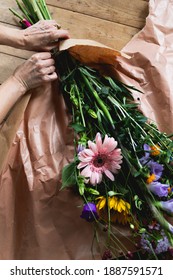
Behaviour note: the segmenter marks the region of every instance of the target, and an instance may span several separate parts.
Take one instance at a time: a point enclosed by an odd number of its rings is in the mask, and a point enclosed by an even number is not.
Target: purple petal
[[[161,182],[152,182],[152,183],[148,185],[149,190],[156,195],[160,197],[166,197],[168,195],[168,191],[169,185],[160,183]]]

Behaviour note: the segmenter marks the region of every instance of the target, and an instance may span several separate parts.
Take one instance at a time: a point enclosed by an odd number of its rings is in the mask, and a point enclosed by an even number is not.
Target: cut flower
[[[94,220],[98,219],[97,209],[95,204],[91,202],[89,202],[83,206],[83,210],[81,215],[80,217],[85,219],[85,220],[89,222],[93,222]]]
[[[79,157],[80,162],[78,165],[78,169],[84,169],[81,171],[81,175],[89,179],[90,183],[94,185],[101,183],[103,175],[104,173],[110,180],[114,181],[115,179],[113,174],[116,174],[121,167],[120,165],[122,161],[121,149],[117,148],[117,142],[113,137],[109,137],[106,134],[103,143],[101,137],[100,133],[96,133],[96,139],[95,143],[91,141],[88,141],[88,148],[85,149],[78,154],[78,159]]]
[[[120,224],[126,224],[131,221],[130,211],[131,207],[129,203],[122,199],[115,196],[109,197],[108,198],[108,204],[106,198],[103,196],[96,198],[98,199],[97,208],[98,209],[100,218],[104,219],[102,220],[107,220],[108,218],[108,212],[110,209],[110,218],[113,223],[117,222]]]

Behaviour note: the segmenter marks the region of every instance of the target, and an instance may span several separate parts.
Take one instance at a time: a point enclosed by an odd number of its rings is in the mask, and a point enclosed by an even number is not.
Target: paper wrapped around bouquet
[[[83,203],[81,198],[70,189],[60,190],[61,186],[61,174],[63,166],[73,159],[74,154],[73,147],[73,131],[68,126],[70,118],[67,111],[63,98],[58,88],[58,82],[54,82],[43,86],[34,90],[26,95],[23,99],[18,102],[1,128],[0,138],[1,152],[0,199],[0,259],[91,259],[93,258],[100,259],[103,252],[96,242],[91,249],[94,231],[93,225],[80,218]],[[105,64],[115,60],[116,56],[121,54],[96,42],[79,40],[68,40],[59,48],[70,48],[73,53],[80,54],[80,45],[82,50],[81,55],[85,54],[85,59],[88,59],[88,63]],[[125,236],[127,232],[123,230]],[[118,239],[123,239],[122,235]]]
[[[17,103],[1,128],[0,135],[0,217],[0,259],[93,259],[100,259],[103,252],[102,241],[99,245],[95,242],[92,249],[93,231],[92,224],[87,222],[80,218],[82,201],[70,188],[61,191],[61,174],[63,166],[73,159],[73,132],[68,126],[70,118],[62,96],[58,89],[58,83],[54,82],[34,90],[26,95]],[[160,129],[169,132],[173,130],[172,118],[171,83],[173,72],[169,71],[173,63],[171,57],[173,53],[171,45],[171,33],[172,23],[170,10],[173,5],[172,1],[150,1],[150,12],[144,29],[136,35],[123,51],[133,58],[122,57],[120,53],[107,47],[92,41],[84,40],[67,40],[60,46],[61,50],[68,48],[72,55],[84,62],[103,71],[120,78],[127,83],[133,85],[142,90],[144,94],[134,94],[134,98],[141,102],[141,107],[144,113],[152,119],[157,121]],[[126,227],[121,229],[117,226],[116,231],[117,237],[128,250],[135,250],[130,238],[130,233]],[[107,237],[101,231],[101,240]]]

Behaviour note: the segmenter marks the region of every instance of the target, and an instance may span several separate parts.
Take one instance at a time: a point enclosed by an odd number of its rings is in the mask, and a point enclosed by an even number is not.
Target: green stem
[[[23,20],[23,16],[22,16],[16,12],[16,11],[11,8],[8,9],[17,17],[22,20]]]
[[[77,85],[75,86],[78,98],[79,106],[80,113],[82,120],[84,128],[85,127],[86,127],[85,119],[83,113],[82,106],[81,102],[80,95]]]
[[[37,15],[38,19],[39,20],[43,20],[44,19],[40,10],[38,7],[36,0],[30,0],[32,6],[35,14]]]
[[[85,82],[86,85],[90,92],[95,98],[98,104],[111,124],[114,130],[115,126],[114,128],[114,123],[112,118],[106,106],[99,96],[97,92],[95,90],[91,85],[85,75],[80,71],[82,77]]]
[[[16,0],[16,2],[19,8],[24,14],[27,20],[32,24],[34,24],[34,23],[31,18],[26,9],[22,6],[18,0]]]
[[[51,15],[45,1],[44,0],[40,0],[40,1],[42,4],[44,8],[47,15],[47,18],[45,19],[52,19]]]

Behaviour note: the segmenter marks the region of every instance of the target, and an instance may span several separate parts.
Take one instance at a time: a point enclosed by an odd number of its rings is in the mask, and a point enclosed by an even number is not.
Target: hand
[[[69,34],[67,30],[63,30],[57,29],[61,27],[53,20],[40,20],[40,21],[24,30],[19,31],[22,33],[23,39],[23,48],[27,50],[38,51],[49,51],[53,48],[57,47],[58,45],[58,40],[61,39],[65,39],[69,38]]]
[[[22,85],[23,89],[23,93],[24,93],[30,89],[35,88],[45,83],[53,81],[57,79],[57,75],[55,71],[54,61],[51,57],[51,54],[48,52],[44,52],[42,53],[38,53],[31,56],[32,57],[18,67],[16,69],[13,74],[13,77]]]

